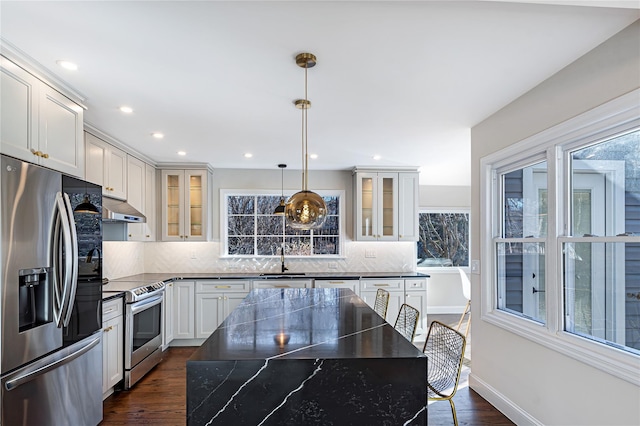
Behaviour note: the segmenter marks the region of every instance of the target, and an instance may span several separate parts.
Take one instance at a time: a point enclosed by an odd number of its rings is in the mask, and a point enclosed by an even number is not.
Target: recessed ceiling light
[[[131,107],[127,106],[122,106],[119,108],[121,112],[126,113],[132,113],[133,111],[133,109]]]
[[[159,132],[155,132],[151,134],[154,138],[159,139],[160,139],[164,138],[164,134]]]
[[[376,154],[376,156],[375,154],[372,158],[375,160],[380,160],[381,158],[381,156]]]
[[[55,62],[59,65],[59,66],[68,70],[76,71],[78,68],[77,64],[74,63],[69,61],[63,60],[59,60]]]
[[[316,154],[310,154],[310,158],[313,159],[317,159],[318,157],[318,155]]]
[[[181,156],[185,156],[186,154],[186,152],[184,151],[178,151],[177,154]]]
[[[254,155],[251,153],[245,153],[244,156],[246,158],[250,158]]]

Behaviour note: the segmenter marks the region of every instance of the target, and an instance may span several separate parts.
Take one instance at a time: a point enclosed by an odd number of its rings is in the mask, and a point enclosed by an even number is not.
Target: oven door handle
[[[161,293],[160,295],[156,296],[131,304],[131,314],[135,314],[142,311],[159,304],[162,303],[163,297]]]

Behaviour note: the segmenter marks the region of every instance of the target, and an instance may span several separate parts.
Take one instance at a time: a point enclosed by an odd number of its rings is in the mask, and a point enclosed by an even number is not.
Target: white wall
[[[482,321],[479,317],[481,288],[492,283],[480,282],[480,276],[472,275],[473,347],[473,363],[470,385],[519,424],[572,425],[640,425],[640,388],[566,356]],[[473,128],[471,134],[472,168],[472,209],[471,213],[472,245],[472,259],[482,260],[480,249],[480,162],[481,158],[640,87],[640,20],[630,26]]]

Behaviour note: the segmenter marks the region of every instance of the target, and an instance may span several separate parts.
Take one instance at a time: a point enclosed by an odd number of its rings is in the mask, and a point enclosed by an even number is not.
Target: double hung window
[[[487,209],[483,213],[482,239],[484,243],[483,269],[485,279],[492,284],[484,287],[482,313],[484,319],[640,385],[637,369],[640,364],[640,117],[635,94],[619,99],[483,159],[481,163],[486,178],[481,188]]]

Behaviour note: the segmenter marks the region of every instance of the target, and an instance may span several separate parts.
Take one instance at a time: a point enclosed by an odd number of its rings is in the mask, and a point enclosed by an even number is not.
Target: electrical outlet
[[[193,259],[197,259],[196,252],[197,251],[193,250],[190,253],[190,258]]]
[[[478,260],[472,260],[471,263],[471,273],[474,274],[480,274],[480,265]]]
[[[368,249],[370,250],[365,250],[365,258],[376,258],[376,251],[374,250]]]

